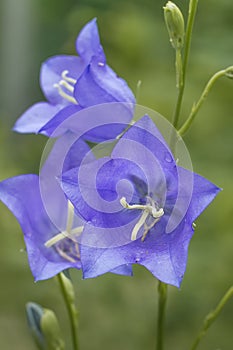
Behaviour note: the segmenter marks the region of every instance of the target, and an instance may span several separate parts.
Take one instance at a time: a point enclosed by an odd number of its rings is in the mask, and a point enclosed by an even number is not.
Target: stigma
[[[147,203],[146,205],[136,204],[131,205],[127,202],[125,197],[120,198],[120,204],[126,209],[135,210],[139,210],[143,211],[138,221],[135,225],[132,231],[131,236],[131,240],[133,241],[137,239],[137,237],[138,233],[142,226],[144,226],[144,229],[143,234],[140,241],[144,241],[150,229],[154,227],[155,225],[161,218],[164,214],[164,212],[163,208],[159,208],[157,204],[152,198],[148,197],[147,199]]]
[[[78,242],[77,244],[76,238],[82,234],[84,226],[80,226],[73,228],[74,214],[74,208],[71,202],[69,200],[68,202],[66,226],[65,230],[62,231],[54,236],[50,239],[45,242],[44,244],[46,248],[49,248],[54,246],[57,251],[61,257],[62,256],[65,259],[71,262],[75,262],[78,257],[78,259],[80,258],[79,251]],[[74,245],[75,250],[74,254],[74,249],[68,244],[67,239],[71,242],[70,243]]]
[[[76,82],[77,81],[73,78],[69,76],[68,77],[69,72],[68,70],[64,70],[61,75],[61,79],[62,78],[59,82],[54,84],[54,88],[57,88],[59,95],[65,99],[69,102],[74,104],[78,104],[75,98],[72,96],[74,91],[74,86]]]

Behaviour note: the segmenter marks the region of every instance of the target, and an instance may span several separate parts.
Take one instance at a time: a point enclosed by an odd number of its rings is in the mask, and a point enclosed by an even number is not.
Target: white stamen
[[[76,243],[74,236],[80,236],[83,231],[84,226],[80,226],[72,229],[74,217],[74,208],[71,202],[69,200],[68,202],[67,217],[66,230],[62,231],[47,241],[46,241],[44,245],[48,248],[54,245],[62,240],[66,238],[68,238],[74,242]]]
[[[144,230],[143,235],[141,239],[141,241],[144,241],[150,229],[154,227],[154,225],[161,219],[159,218],[155,219],[151,224],[151,225],[148,226],[145,222],[144,226]]]
[[[74,216],[74,207],[70,201],[68,199],[67,215],[67,221],[66,228],[66,232],[70,233],[70,232],[72,228]]]
[[[149,215],[149,212],[148,212],[144,210],[142,213],[142,214],[139,220],[134,227],[131,235],[131,241],[136,240],[138,232],[140,229],[145,223],[145,222]]]
[[[61,75],[63,79],[64,80],[74,85],[75,85],[76,81],[74,78],[66,76],[70,73],[69,72],[68,70],[64,70]]]
[[[142,210],[143,212],[139,220],[134,227],[131,236],[131,240],[136,240],[138,232],[139,232],[140,228],[144,225],[144,232],[141,240],[144,241],[148,232],[160,219],[164,214],[164,212],[163,208],[156,209],[155,203],[152,199],[152,198],[148,197],[148,200],[150,204],[143,205],[139,204],[134,204],[132,205],[128,204],[125,197],[122,197],[120,200],[121,205],[125,208],[127,209],[134,210]],[[146,221],[150,215],[151,216],[156,220],[153,220],[152,224],[148,226],[146,223]]]
[[[77,104],[77,102],[75,98],[64,91],[64,89],[73,94],[74,90],[74,86],[76,82],[76,81],[74,78],[70,77],[67,76],[69,72],[68,70],[64,70],[61,74],[62,79],[59,81],[60,82],[53,85],[53,86],[58,89],[58,93],[61,94],[59,95],[70,102],[74,104]]]
[[[62,240],[68,237],[69,234],[65,231],[63,231],[53,237],[47,241],[46,241],[44,245],[48,248],[52,246]]]
[[[70,261],[71,263],[75,263],[76,261],[75,259],[71,257],[62,250],[61,248],[57,247],[56,248],[56,249],[60,255],[62,257],[66,260]]]
[[[70,85],[67,81],[63,80],[62,79],[59,83],[59,85],[64,87],[69,91],[72,93],[74,92],[74,86]]]
[[[98,66],[103,67],[105,64],[102,62],[98,62]]]
[[[59,92],[60,96],[72,103],[74,104],[78,104],[77,103],[76,99],[65,92],[63,90],[60,84],[60,83],[58,84],[54,84],[53,86],[58,89],[58,94]]]

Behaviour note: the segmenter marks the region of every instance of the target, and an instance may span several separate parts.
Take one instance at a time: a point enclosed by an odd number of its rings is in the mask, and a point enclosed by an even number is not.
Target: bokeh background
[[[23,173],[37,173],[41,154],[46,142],[45,136],[20,135],[11,131],[13,124],[23,111],[33,103],[42,99],[38,78],[41,63],[49,56],[62,53],[74,55],[74,41],[81,27],[90,19],[97,17],[101,37],[109,63],[119,75],[125,78],[135,93],[138,80],[142,80],[138,103],[157,110],[170,120],[176,98],[174,63],[174,52],[170,46],[163,18],[162,7],[165,1],[156,0],[0,0],[0,89],[0,180]],[[193,163],[194,170],[225,189],[198,220],[196,232],[190,246],[187,270],[181,289],[170,287],[166,325],[166,347],[173,350],[188,349],[204,317],[232,283],[233,259],[233,231],[232,227],[233,207],[232,203],[233,193],[233,81],[223,77],[214,87],[199,114],[191,131],[185,138]],[[78,303],[80,310],[80,339],[81,349],[90,350],[111,349],[134,350],[153,349],[156,331],[155,325],[157,308],[157,282],[144,268],[136,267],[134,278],[122,277],[109,274],[96,279],[83,281],[80,272],[72,271],[72,277],[76,286]],[[10,212],[0,202],[0,348],[6,350],[36,349],[28,332],[24,307],[29,300],[56,310],[69,349],[68,318],[56,283],[51,280],[35,284],[29,269],[20,227]],[[199,96],[205,84],[212,74],[222,68],[233,64],[233,0],[206,0],[200,2],[195,25],[182,118],[186,117],[193,103]],[[232,349],[233,301],[230,301],[199,347],[200,350]],[[177,0],[178,4],[187,15],[188,0]]]

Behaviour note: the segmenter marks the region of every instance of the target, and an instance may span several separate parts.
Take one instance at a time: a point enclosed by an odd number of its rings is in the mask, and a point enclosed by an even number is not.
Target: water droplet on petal
[[[165,156],[165,161],[169,163],[173,162],[173,158],[171,154],[167,152]]]

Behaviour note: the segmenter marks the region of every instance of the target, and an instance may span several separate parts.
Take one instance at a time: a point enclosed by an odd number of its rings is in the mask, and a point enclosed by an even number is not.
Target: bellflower
[[[60,55],[52,57],[45,61],[42,65],[40,75],[40,82],[41,88],[48,102],[40,102],[35,104],[27,110],[23,114],[17,121],[14,127],[15,131],[23,133],[41,133],[50,136],[54,129],[67,118],[82,109],[90,106],[107,102],[125,102],[135,104],[135,99],[133,94],[125,81],[117,76],[113,70],[106,64],[106,59],[100,40],[95,18],[84,26],[76,40],[76,50],[79,56],[65,55]],[[133,117],[129,115],[127,122]]]
[[[183,278],[186,266],[189,243],[194,232],[194,221],[210,203],[219,191],[219,188],[204,178],[197,174],[178,166],[169,148],[153,122],[148,116],[144,117],[128,129],[115,145],[110,156],[97,159],[88,162],[84,161],[79,166],[64,173],[61,181],[64,192],[84,221],[83,233],[80,239],[80,248],[84,278],[95,277],[119,266],[127,264],[139,264],[144,266],[156,277],[163,282],[179,287]]]
[[[69,268],[81,269],[80,245],[78,243],[78,237],[82,234],[83,228],[83,221],[79,216],[75,214],[73,205],[68,201],[61,190],[60,186],[56,179],[51,177],[48,181],[45,179],[48,170],[46,162],[41,172],[41,176],[34,174],[28,174],[10,178],[0,182],[0,200],[10,209],[17,219],[23,231],[30,268],[36,281],[50,278],[62,271]],[[82,140],[78,140],[73,146],[69,155],[64,165],[64,170],[68,170],[75,164],[79,164],[81,157],[90,149]],[[109,271],[118,274],[131,275],[132,271],[130,265],[126,265]],[[59,154],[51,152],[50,157],[50,164],[58,163]],[[58,139],[59,147],[61,152],[63,144]],[[65,137],[70,139],[72,135],[66,134]]]

